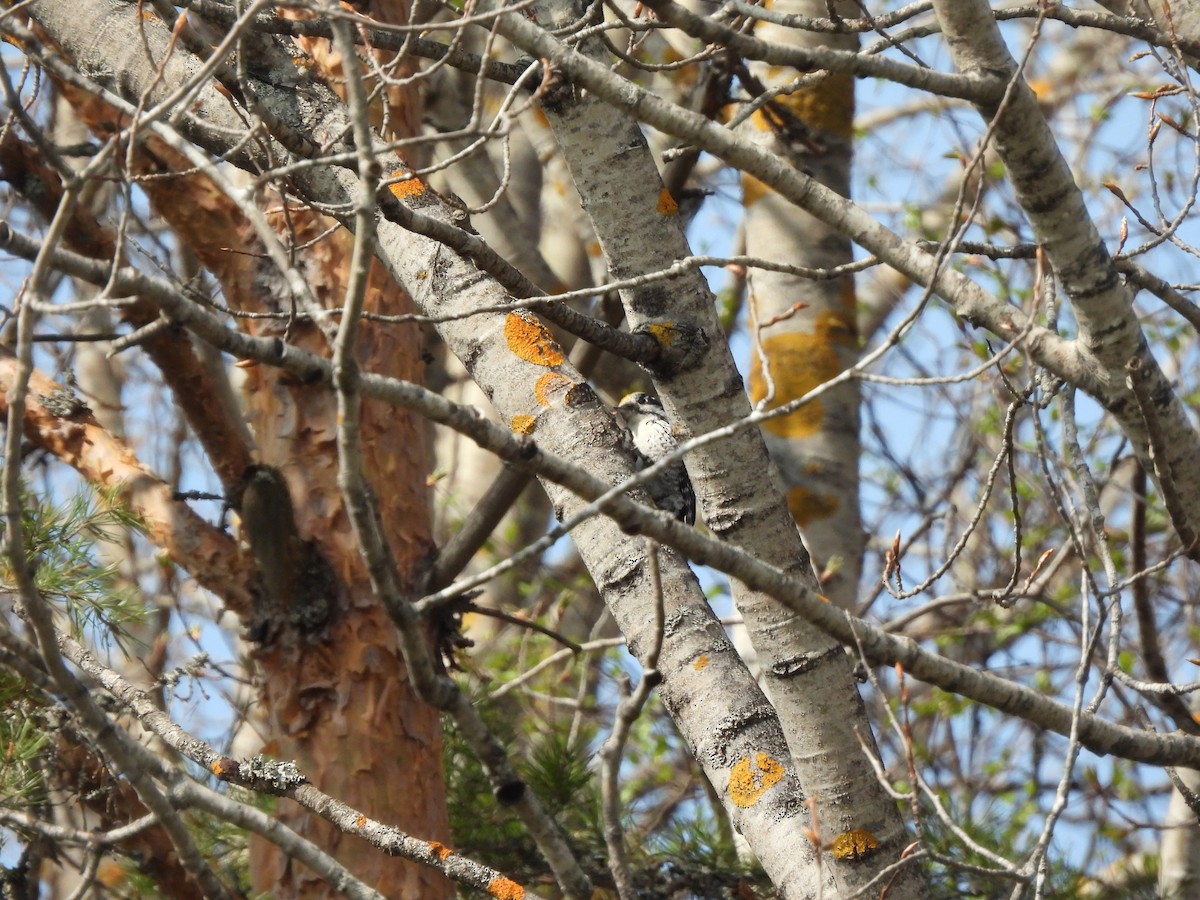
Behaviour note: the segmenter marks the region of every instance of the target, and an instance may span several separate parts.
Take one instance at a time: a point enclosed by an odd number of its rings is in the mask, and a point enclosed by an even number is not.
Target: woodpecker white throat
[[[677,445],[670,422],[659,400],[643,392],[637,392],[625,395],[616,410],[624,424],[640,457],[639,470],[645,468],[674,451]],[[690,526],[695,523],[695,496],[685,466],[680,461],[644,484],[645,488],[657,507],[670,513]]]

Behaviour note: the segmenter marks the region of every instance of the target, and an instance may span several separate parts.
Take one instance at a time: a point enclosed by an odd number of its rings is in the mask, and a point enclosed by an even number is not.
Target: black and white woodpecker
[[[635,392],[625,396],[615,410],[629,432],[634,447],[645,462],[639,461],[639,471],[675,451],[677,444],[670,424],[660,400],[643,392]],[[645,483],[645,488],[657,507],[669,513],[690,526],[695,522],[695,495],[684,465],[681,460]]]

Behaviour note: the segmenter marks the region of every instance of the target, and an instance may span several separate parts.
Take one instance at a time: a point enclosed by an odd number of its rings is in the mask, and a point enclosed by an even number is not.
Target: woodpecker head
[[[665,419],[665,413],[661,401],[645,392],[633,392],[624,396],[617,407],[617,412],[627,424],[632,424],[642,416],[652,416]]]

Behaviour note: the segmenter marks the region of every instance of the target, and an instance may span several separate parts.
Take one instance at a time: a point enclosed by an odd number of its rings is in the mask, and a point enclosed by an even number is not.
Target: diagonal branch
[[[432,867],[466,886],[482,889],[511,882],[496,870],[451,852],[435,842],[421,840],[371,818],[328,795],[304,780],[301,774],[272,783],[252,773],[254,766],[225,757],[208,744],[181,728],[145,694],[112,669],[101,664],[87,649],[66,635],[59,635],[59,642],[68,658],[125,705],[143,725],[176,751],[228,783],[276,796],[289,798],[326,819],[347,834],[366,840],[388,853],[397,854]],[[331,884],[343,885],[353,897],[376,898],[382,896],[361,883],[326,853],[259,810],[218,796],[157,756],[143,751],[139,762],[170,783],[171,794],[287,846],[288,851],[326,877]]]

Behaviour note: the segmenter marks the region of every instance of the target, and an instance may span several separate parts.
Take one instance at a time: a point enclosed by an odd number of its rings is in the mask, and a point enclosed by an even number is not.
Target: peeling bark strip
[[[299,527],[284,547],[286,560],[274,559],[270,543],[254,540],[282,521],[277,508],[257,517],[253,501],[241,525],[263,578],[246,572],[242,590],[261,584],[260,603],[239,609],[257,646],[265,708],[271,709],[270,750],[297,761],[331,793],[382,818],[443,838],[447,830],[442,783],[439,714],[413,698],[393,629],[371,593],[341,509],[330,435],[334,416],[328,393],[258,366],[247,371],[248,401],[258,438],[258,460],[290,476],[305,502],[296,510]],[[290,295],[311,315],[338,303],[351,244],[344,234],[313,244],[299,259],[288,283],[264,256],[279,245],[274,230],[245,197],[229,198],[217,180],[195,174],[142,184],[158,213],[221,283],[225,300],[233,307],[256,312],[286,312]],[[372,471],[390,473],[380,512],[402,570],[427,557],[429,544],[422,439],[413,432],[423,423],[376,403],[364,413],[362,430],[369,438]],[[278,816],[388,893],[448,894],[452,886],[434,870],[385,855],[286,803]],[[265,841],[255,847],[256,883],[279,894],[301,894],[325,883]],[[398,377],[419,378],[419,358],[411,329],[372,343],[367,365]],[[149,19],[136,21],[137,35],[128,35],[109,56],[140,64],[138,48],[152,46],[179,78],[187,77],[178,66],[196,68],[181,46],[172,51]],[[130,161],[155,174],[188,169],[187,146],[169,136],[149,140]],[[98,14],[99,32],[73,36],[88,45],[81,54],[103,66],[106,45],[134,7]],[[78,92],[100,134],[112,134],[134,120],[133,111],[112,96],[119,113]],[[370,302],[374,312],[397,314],[411,311],[381,268],[375,273]],[[310,211],[296,209],[282,226],[300,244],[327,229]],[[315,69],[297,70],[291,55],[279,54],[294,88],[311,82]],[[234,112],[227,98],[241,93],[235,80],[206,92],[225,99],[224,116]],[[312,325],[300,325],[291,338],[319,349]],[[308,146],[299,131],[285,136],[291,146]],[[219,455],[213,461],[218,471],[233,467]],[[163,81],[162,90],[170,92],[186,82]],[[260,320],[259,332],[283,334]],[[308,467],[300,476],[295,470],[298,459]],[[236,502],[240,484],[227,491]]]
[[[52,398],[62,392],[59,385],[40,372],[34,372],[30,384],[30,398],[26,399],[25,437],[72,467],[95,486],[118,489],[129,509],[145,523],[152,541],[167,551],[175,562],[184,566],[198,583],[217,594],[233,611],[245,614],[251,607],[249,587],[254,581],[253,569],[237,550],[234,540],[196,515],[185,503],[174,499],[172,488],[139,462],[130,448],[98,425],[87,407],[74,407],[68,416],[57,414],[37,398]],[[0,349],[0,390],[6,393],[13,383],[17,362],[6,349]],[[7,398],[0,395],[0,411],[7,410]]]

